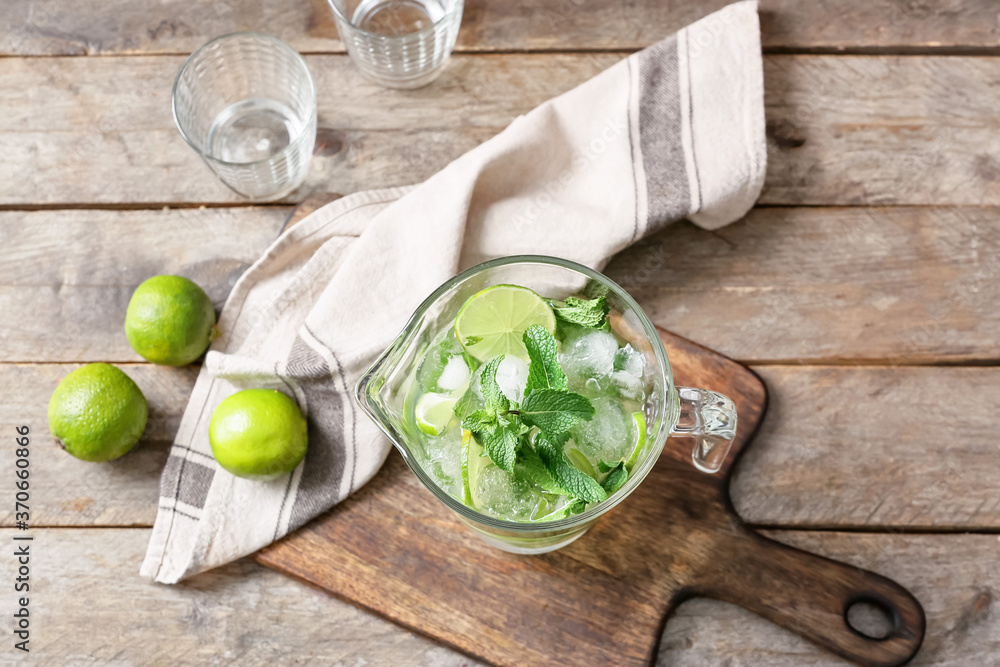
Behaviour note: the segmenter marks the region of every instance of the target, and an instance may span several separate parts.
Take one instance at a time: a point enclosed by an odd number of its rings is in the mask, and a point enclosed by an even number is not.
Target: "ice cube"
[[[433,345],[428,351],[420,363],[417,374],[417,378],[421,386],[427,391],[433,392],[448,393],[462,389],[468,379],[469,371],[460,345],[453,334],[449,334]],[[442,379],[447,386],[442,385]]]
[[[454,392],[460,390],[464,391],[469,381],[471,374],[470,370],[463,356],[459,354],[449,358],[446,363],[437,381],[437,385],[439,389],[445,392]]]
[[[565,345],[559,360],[565,373],[582,381],[591,378],[596,378],[608,376],[614,369],[615,356],[618,350],[618,343],[613,334],[603,331],[593,331],[574,339]]]
[[[625,370],[620,370],[612,373],[610,377],[611,385],[621,397],[639,401],[643,400],[644,394],[644,384],[640,376],[636,376]]]
[[[573,441],[578,448],[592,459],[611,463],[628,457],[633,448],[635,440],[633,418],[624,408],[619,399],[610,397],[601,397],[592,400],[596,412],[589,421],[582,421],[571,430]]]
[[[519,358],[507,354],[497,367],[496,380],[502,392],[508,400],[518,403],[523,402],[528,374],[528,364]]]
[[[431,475],[440,488],[453,495],[462,495],[462,481],[460,465],[461,438],[456,436],[454,431],[438,437],[428,437],[422,442],[424,458],[421,464],[422,468]]]
[[[478,491],[479,509],[499,518],[517,521],[530,520],[541,498],[541,491],[525,480],[510,474],[492,464],[488,464],[480,472],[478,480]]]
[[[623,371],[637,378],[642,377],[645,366],[645,356],[640,352],[634,349],[630,344],[627,344],[616,352],[614,363],[614,369],[617,371]]]

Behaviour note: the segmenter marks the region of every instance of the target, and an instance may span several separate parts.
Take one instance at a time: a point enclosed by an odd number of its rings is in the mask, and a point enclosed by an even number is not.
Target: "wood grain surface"
[[[899,531],[1000,529],[1000,502],[996,495],[996,451],[990,441],[1000,404],[1000,368],[754,366],[771,389],[771,406],[755,442],[737,468],[730,489],[735,508],[750,525]],[[46,425],[46,402],[60,379],[78,366],[71,364],[0,364],[0,384],[8,398],[0,406],[0,429],[27,422],[45,442],[35,453],[39,470],[33,516],[38,526],[152,525],[155,515],[159,472],[195,380],[197,368],[174,369],[143,364],[120,365],[144,391],[151,408],[149,425],[140,445],[126,457],[108,465],[92,465],[65,455],[48,436]],[[0,506],[0,525],[11,526],[15,518],[8,508]],[[979,397],[963,403],[942,400],[942,396]]]
[[[39,592],[33,600],[39,615],[32,653],[62,665],[104,663],[147,665],[153,663],[270,665],[275,664],[417,667],[482,667],[482,663],[246,559],[174,586],[155,585],[136,576],[151,531],[145,528],[84,528],[72,530],[42,529],[35,531],[37,550],[34,561]],[[995,565],[1000,547],[995,535],[922,535],[792,531],[768,531],[774,539],[888,575],[913,591],[926,608],[929,632],[923,650],[911,664],[915,667],[988,667],[1000,650],[1000,614],[995,613],[1000,575]],[[775,667],[845,667],[848,663],[752,613],[730,604],[704,598],[682,603],[666,624],[656,662],[659,667],[700,667],[730,664]],[[0,559],[0,576],[11,577],[11,558]],[[2,613],[13,613],[9,595],[0,602]],[[0,529],[0,539],[9,541],[14,531]]]
[[[733,399],[739,416],[736,438],[717,475],[701,474],[691,463],[691,440],[669,439],[651,472],[623,503],[598,520],[584,537],[552,553],[528,557],[506,553],[483,543],[419,483],[397,456],[392,456],[373,481],[321,518],[262,550],[256,560],[498,665],[648,665],[655,656],[664,620],[682,600],[701,595],[739,604],[845,658],[875,667],[902,665],[917,653],[925,632],[924,610],[905,588],[873,573],[781,545],[746,528],[729,501],[728,482],[733,463],[751,443],[767,406],[767,389],[757,376],[737,363],[667,332],[660,331],[677,384],[715,389]],[[876,640],[847,625],[847,611],[860,600],[876,602],[893,615],[893,628]]]
[[[1000,59],[975,57],[908,57],[773,55],[765,58],[765,99],[769,138],[769,165],[761,204],[854,205],[1000,205]],[[0,207],[245,204],[217,181],[178,134],[170,113],[170,89],[183,58],[178,56],[4,59],[0,82],[0,150],[19,159],[0,162]],[[619,60],[620,54],[576,53],[568,54],[509,54],[453,57],[445,73],[430,86],[414,91],[388,91],[364,79],[345,55],[307,56],[319,90],[351,92],[319,96],[319,144],[307,181],[289,200],[298,201],[311,192],[349,192],[419,182],[506,127],[516,116],[590,78]]]
[[[239,274],[265,248],[286,219],[290,206],[251,207],[218,185],[180,138],[170,118],[169,88],[184,55],[218,33],[255,29],[277,35],[304,52],[319,84],[320,130],[309,182],[289,199],[418,181],[503,129],[512,118],[728,1],[468,0],[456,55],[433,87],[403,94],[366,83],[343,55],[325,2],[123,1],[8,0],[2,10],[0,84],[0,219],[0,378],[0,426],[27,423],[44,438],[48,392],[77,362],[119,361],[151,400],[151,422],[142,446],[114,465],[87,465],[41,445],[33,454],[33,515],[37,530],[37,659],[53,664],[274,664],[479,666],[469,658],[245,560],[176,587],[151,586],[136,576],[149,533],[153,517],[158,473],[197,370],[142,365],[119,334],[128,294],[144,277],[166,271],[193,276],[220,305]],[[769,536],[892,577],[913,591],[926,608],[929,634],[913,665],[989,666],[1000,653],[1000,615],[995,613],[1000,549],[993,436],[997,395],[998,265],[1000,24],[994,0],[761,0],[770,168],[762,204],[743,221],[713,233],[679,224],[616,257],[607,270],[633,292],[657,323],[753,365],[772,387],[770,415],[731,483],[734,506],[753,526],[823,530],[774,530]],[[699,599],[681,604],[663,633],[657,665],[843,666],[845,662],[759,617],[727,603]],[[10,559],[0,559],[0,576],[10,576]]]
[[[1000,359],[1000,308],[1000,241],[999,208],[763,208],[724,229],[708,232],[680,222],[616,256],[606,272],[634,295],[656,324],[703,343],[745,363],[987,364]],[[120,334],[130,292],[149,275],[168,272],[186,275],[202,285],[220,307],[238,275],[269,246],[292,209],[281,207],[141,211],[0,211],[0,243],[6,249],[0,267],[0,297],[19,318],[0,330],[0,361],[26,362],[141,361]]]
[[[8,27],[0,39],[0,52],[12,55],[67,55],[188,53],[202,44],[209,36],[244,30],[262,31],[285,40],[304,52],[342,51],[328,4],[321,0],[287,4],[278,0],[258,0],[254,2],[179,0],[151,3],[122,0],[68,3],[61,0],[8,0],[5,9]],[[875,3],[862,0],[761,0],[762,42],[767,49],[949,52],[975,50],[994,53],[1000,40],[1000,26],[992,0],[883,0]],[[456,51],[636,49],[651,43],[730,3],[730,0],[636,0],[625,5],[584,0],[512,0],[507,2],[467,0]]]

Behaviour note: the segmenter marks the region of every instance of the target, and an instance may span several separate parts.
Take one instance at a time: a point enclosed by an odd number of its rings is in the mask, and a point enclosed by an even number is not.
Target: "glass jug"
[[[664,346],[653,324],[634,300],[619,285],[592,269],[567,260],[542,256],[513,256],[489,261],[464,271],[435,290],[417,309],[401,333],[356,385],[356,397],[360,405],[397,447],[409,467],[427,488],[490,545],[515,553],[536,554],[559,549],[581,536],[602,515],[626,498],[646,477],[670,436],[689,436],[694,442],[692,465],[706,473],[718,472],[736,434],[737,416],[732,400],[713,391],[675,386]],[[419,444],[406,424],[406,397],[420,361],[431,343],[442,330],[453,325],[457,313],[469,297],[483,289],[498,284],[522,285],[545,297],[560,300],[598,285],[606,293],[612,331],[645,357],[642,379],[647,391],[643,409],[647,429],[645,449],[623,487],[606,499],[566,519],[533,523],[502,520],[473,509],[440,487],[422,465],[415,449]]]

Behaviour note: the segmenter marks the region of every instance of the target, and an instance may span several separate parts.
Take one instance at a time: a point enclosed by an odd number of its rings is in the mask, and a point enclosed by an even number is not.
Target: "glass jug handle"
[[[709,390],[685,387],[675,387],[678,393],[680,408],[678,420],[671,432],[672,436],[694,437],[695,441],[692,458],[695,467],[706,473],[714,473],[720,470],[736,434],[737,422],[737,414],[733,402],[727,397]]]

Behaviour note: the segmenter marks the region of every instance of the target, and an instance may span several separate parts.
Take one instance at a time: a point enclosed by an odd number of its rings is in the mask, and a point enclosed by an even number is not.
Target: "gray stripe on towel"
[[[336,391],[334,379],[325,360],[301,338],[297,337],[289,356],[288,373],[295,377],[305,395],[308,406],[309,444],[289,521],[289,530],[296,529],[319,513],[333,506],[338,501],[338,494],[345,473],[346,447],[344,441],[344,401],[351,398]]]
[[[668,223],[683,218],[691,212],[690,192],[682,139],[683,123],[681,109],[677,36],[673,35],[639,53],[639,121],[640,145],[645,173],[648,204],[647,232],[657,229]]]

